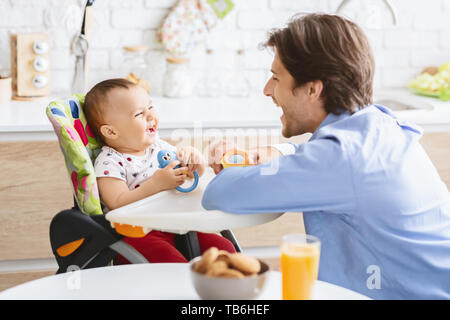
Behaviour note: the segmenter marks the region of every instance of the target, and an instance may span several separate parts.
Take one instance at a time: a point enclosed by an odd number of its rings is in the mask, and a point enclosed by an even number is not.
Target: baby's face
[[[104,116],[106,124],[113,126],[117,132],[118,136],[113,142],[115,147],[119,152],[128,153],[142,152],[155,142],[158,125],[158,115],[153,107],[151,99],[145,90],[138,86],[127,89],[118,88],[111,91],[108,95],[108,102],[112,105]]]

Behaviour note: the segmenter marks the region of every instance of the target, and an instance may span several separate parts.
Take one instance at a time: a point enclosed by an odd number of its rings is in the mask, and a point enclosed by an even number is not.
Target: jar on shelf
[[[192,88],[191,75],[189,71],[189,59],[182,57],[166,57],[166,71],[164,76],[163,87],[163,92],[166,97],[181,98],[188,97],[192,95]]]
[[[143,87],[150,94],[149,68],[146,58],[146,54],[149,48],[148,46],[143,45],[139,46],[123,46],[124,54],[123,64],[124,74],[124,78],[133,82]]]

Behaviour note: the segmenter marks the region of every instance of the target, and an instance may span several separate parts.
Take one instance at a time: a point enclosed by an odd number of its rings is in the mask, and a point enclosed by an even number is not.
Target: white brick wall
[[[423,68],[430,65],[437,65],[450,60],[450,0],[391,0],[397,12],[398,22],[394,27],[389,12],[381,0],[352,0],[341,13],[360,24],[368,36],[375,55],[376,65],[375,84],[376,88],[403,86]],[[163,48],[155,39],[156,29],[177,0],[95,0],[95,19],[90,42],[90,85],[109,77],[121,76],[122,46],[146,43],[151,49],[148,55],[150,64],[152,86],[155,94],[160,93],[161,81],[165,69]],[[237,8],[208,35],[207,44],[216,51],[217,71],[225,81],[230,79],[237,49],[242,48],[246,50],[245,60],[246,73],[255,92],[261,93],[262,87],[268,76],[272,57],[267,50],[261,51],[257,49],[259,43],[263,42],[269,29],[283,26],[291,16],[298,12],[321,12],[334,13],[341,0],[234,0]],[[0,0],[0,70],[9,68],[9,35],[14,32],[47,31],[51,38],[52,89],[56,92],[69,90],[73,72],[74,60],[70,53],[71,39],[79,28],[81,19],[81,9],[86,0]],[[199,80],[205,67],[203,49],[198,47],[192,61],[193,77]]]

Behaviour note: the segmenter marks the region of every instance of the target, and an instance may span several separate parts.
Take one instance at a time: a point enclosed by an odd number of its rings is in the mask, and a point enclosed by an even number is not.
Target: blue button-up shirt
[[[303,213],[306,232],[320,238],[322,246],[318,279],[351,289],[373,298],[384,299],[450,299],[450,196],[447,188],[419,142],[422,132],[420,128],[397,119],[388,108],[380,106],[369,106],[353,114],[346,113],[339,115],[329,114],[314,133],[308,142],[295,146],[295,153],[283,156],[268,163],[249,167],[234,167],[222,170],[209,184],[204,194],[202,202],[203,207],[238,214],[293,211]]]

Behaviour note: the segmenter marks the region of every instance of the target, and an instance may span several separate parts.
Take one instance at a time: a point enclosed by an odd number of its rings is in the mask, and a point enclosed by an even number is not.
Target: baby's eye
[[[143,116],[143,112],[142,112],[135,114],[135,117],[142,116]]]

